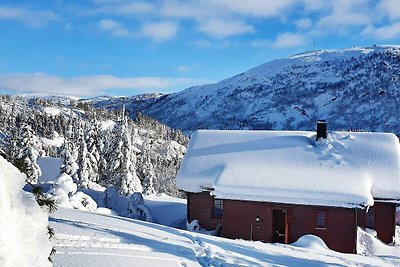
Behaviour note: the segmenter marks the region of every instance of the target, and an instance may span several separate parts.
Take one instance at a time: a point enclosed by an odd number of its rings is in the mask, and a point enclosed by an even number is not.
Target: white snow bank
[[[297,131],[239,131],[199,130],[192,135],[187,151],[177,176],[177,185],[179,189],[191,192],[200,192],[208,188],[215,188],[212,194],[219,198],[288,203],[345,207],[359,207],[373,205],[373,198],[400,199],[400,151],[398,139],[394,134],[380,133],[330,132],[326,141],[315,144],[315,132]]]
[[[324,251],[329,250],[329,249],[322,239],[320,237],[313,235],[309,234],[301,237],[295,242],[291,244],[293,246],[303,248],[310,250],[317,251]]]
[[[384,255],[400,255],[400,246],[395,246],[387,245],[381,242],[376,236],[376,231],[369,229],[363,229],[358,226],[357,233],[357,253],[364,255],[377,255],[375,256]]]
[[[184,228],[187,216],[187,203],[186,199],[182,199],[169,196],[165,194],[160,194],[158,195],[144,196],[146,206],[148,206],[153,216],[153,221],[160,224],[168,226]]]
[[[48,238],[47,228],[48,222],[47,214],[40,208],[32,195],[22,191],[25,181],[25,175],[21,174],[11,163],[0,157],[0,266],[49,266],[51,265],[47,258],[51,252],[52,246]]]

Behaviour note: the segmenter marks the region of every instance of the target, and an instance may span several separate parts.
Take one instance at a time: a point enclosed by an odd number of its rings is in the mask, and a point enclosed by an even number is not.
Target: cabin
[[[305,234],[312,234],[321,237],[329,248],[340,252],[356,253],[357,235],[358,226],[375,229],[378,238],[385,243],[391,243],[395,234],[395,219],[396,205],[400,200],[400,151],[399,140],[394,134],[386,133],[352,132],[326,132],[326,122],[318,122],[317,132],[305,131],[258,131],[236,130],[198,130],[192,134],[187,151],[177,175],[177,187],[187,193],[187,222],[197,219],[202,227],[210,230],[223,227],[221,236],[234,239],[256,240],[265,242],[292,243]]]

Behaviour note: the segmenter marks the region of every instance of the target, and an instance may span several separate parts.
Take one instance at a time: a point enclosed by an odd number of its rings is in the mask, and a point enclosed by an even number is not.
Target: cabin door
[[[289,217],[288,210],[273,210],[273,222],[272,227],[273,233],[273,242],[276,243],[281,243],[288,244],[289,238]]]

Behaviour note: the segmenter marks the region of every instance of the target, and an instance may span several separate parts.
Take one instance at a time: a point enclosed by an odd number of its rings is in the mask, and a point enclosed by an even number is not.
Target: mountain
[[[118,110],[123,104],[133,117],[139,111],[152,117],[171,127],[180,129],[187,132],[202,128],[209,129],[268,129],[313,130],[318,119],[326,119],[330,130],[340,129],[393,132],[400,135],[400,91],[400,46],[372,46],[374,47],[311,51],[302,53],[283,59],[277,59],[254,68],[248,71],[214,84],[191,87],[178,93],[162,95],[158,94],[137,96],[126,98],[116,98],[94,101],[95,106]]]

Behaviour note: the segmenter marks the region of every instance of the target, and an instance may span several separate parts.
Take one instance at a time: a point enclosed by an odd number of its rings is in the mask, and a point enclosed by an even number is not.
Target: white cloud
[[[294,33],[286,32],[278,35],[273,43],[273,47],[280,48],[284,48],[301,46],[305,44],[306,43],[306,39],[304,35],[298,33]]]
[[[398,22],[391,25],[376,28],[371,26],[365,28],[363,32],[365,34],[379,40],[387,40],[392,39],[398,37],[400,37],[400,22]]]
[[[252,33],[256,31],[255,27],[249,22],[252,18],[266,18],[274,16],[280,16],[285,15],[285,11],[295,5],[297,1],[291,0],[270,1],[248,0],[198,0],[194,1],[171,0],[163,2],[160,9],[160,15],[175,19],[181,19],[190,20],[196,22],[198,31],[207,34],[208,36],[220,38],[228,38],[232,36]]]
[[[221,9],[221,11],[228,10],[234,13],[241,15],[259,17],[268,17],[282,15],[283,11],[289,8],[293,7],[296,2],[293,0],[266,1],[254,0],[245,0],[247,1],[239,0],[214,0],[210,2],[218,5]]]
[[[55,13],[48,11],[31,10],[24,8],[5,6],[0,6],[0,19],[18,20],[30,26],[35,27],[40,27],[45,26],[50,22],[59,20],[59,17]]]
[[[105,94],[110,90],[117,89],[122,89],[131,90],[131,94],[135,94],[160,91],[163,92],[175,91],[178,89],[183,89],[193,85],[206,82],[206,81],[198,79],[158,77],[118,77],[110,75],[101,75],[79,76],[70,78],[66,78],[40,73],[20,73],[16,74],[4,74],[0,75],[0,88],[13,91],[17,93],[42,93],[62,95],[87,96],[91,96]]]
[[[378,5],[378,9],[382,15],[387,16],[392,20],[400,18],[400,4],[398,0],[382,0]]]
[[[147,37],[149,37],[155,41],[156,42],[160,42],[168,40],[176,36],[178,28],[176,24],[171,22],[165,21],[164,22],[154,23],[145,24],[142,29],[142,34]]]
[[[119,37],[127,37],[131,36],[131,33],[127,27],[123,24],[114,20],[110,19],[102,19],[98,24],[100,29],[104,31],[110,32],[113,35]]]
[[[317,24],[317,27],[322,30],[333,29],[340,31],[346,30],[347,28],[357,26],[363,26],[371,24],[372,20],[367,0],[354,0],[350,1],[346,0],[334,0],[336,1],[329,2],[331,11],[329,15],[323,16],[322,15],[320,19]]]
[[[203,19],[224,17],[225,18],[235,18],[235,15],[251,17],[264,17],[281,16],[284,12],[286,10],[294,6],[297,1],[291,0],[270,1],[250,0],[190,0],[171,0],[164,2],[161,8],[161,13],[164,15],[179,18]]]
[[[128,2],[130,3],[119,1],[115,3],[111,1],[107,1],[99,4],[105,4],[93,9],[86,10],[80,13],[84,15],[96,15],[100,14],[117,15],[128,16],[132,15],[145,14],[153,12],[155,8],[153,4],[146,2],[138,1],[140,2]]]
[[[252,33],[256,31],[253,26],[246,23],[242,21],[233,21],[218,19],[211,19],[201,22],[198,30],[208,35],[213,37],[224,38],[229,37],[234,35],[238,35],[246,33]]]
[[[329,2],[328,2],[325,0],[302,0],[302,3],[304,7],[306,13],[315,12],[319,12],[330,8]]]
[[[306,18],[302,19],[295,21],[296,28],[301,30],[305,30],[310,28],[312,25],[312,21],[309,19]]]

